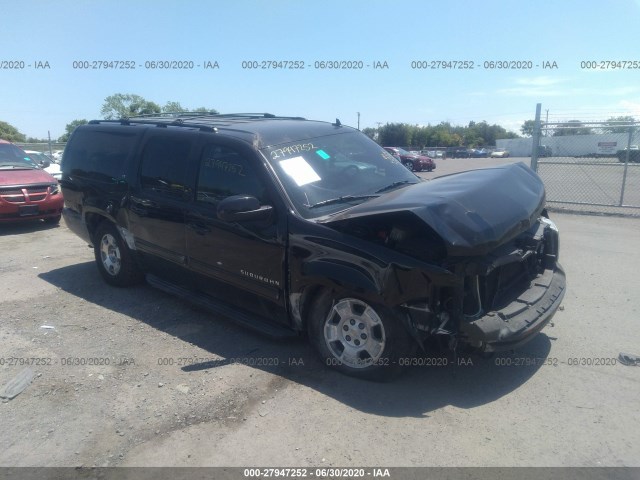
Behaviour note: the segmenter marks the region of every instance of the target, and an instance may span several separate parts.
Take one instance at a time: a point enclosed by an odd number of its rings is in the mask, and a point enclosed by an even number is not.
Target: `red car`
[[[63,205],[63,197],[56,179],[37,165],[24,151],[7,141],[0,140],[0,223],[36,219],[43,219],[49,223],[56,223],[60,221]]]
[[[432,158],[422,155],[417,155],[398,147],[382,147],[388,152],[398,159],[405,167],[412,171],[420,171],[425,170],[429,172],[435,169],[436,167],[435,163]]]

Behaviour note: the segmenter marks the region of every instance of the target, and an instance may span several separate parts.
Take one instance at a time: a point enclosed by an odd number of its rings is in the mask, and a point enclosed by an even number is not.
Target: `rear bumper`
[[[65,207],[62,212],[63,217],[66,224],[69,229],[70,230],[84,240],[89,244],[93,243],[92,242],[91,237],[88,230],[83,217],[80,213],[74,210]]]
[[[460,332],[470,344],[476,346],[480,345],[483,350],[488,352],[512,349],[524,344],[531,340],[551,319],[559,307],[564,296],[566,288],[566,278],[561,266],[557,264],[555,270],[548,269],[540,277],[533,281],[532,286],[511,303],[500,310],[488,312],[480,318],[461,324]]]

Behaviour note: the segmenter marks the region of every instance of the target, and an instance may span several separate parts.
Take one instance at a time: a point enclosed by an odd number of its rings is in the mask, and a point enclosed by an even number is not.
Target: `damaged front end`
[[[547,217],[541,216],[528,230],[484,256],[468,258],[450,264],[450,268],[461,281],[454,289],[443,289],[441,317],[453,320],[447,323],[458,341],[481,351],[490,352],[514,348],[527,342],[547,324],[559,307],[565,292],[566,284],[564,271],[558,262],[559,250],[558,230]]]
[[[395,268],[396,293],[386,303],[402,313],[409,331],[423,347],[430,337],[444,337],[451,348],[467,347],[484,352],[512,349],[532,339],[550,320],[559,307],[566,289],[565,274],[559,263],[559,236],[557,228],[544,209],[545,194],[543,185],[538,176],[521,163],[502,167],[458,174],[409,187],[351,209],[330,221],[336,229],[360,238],[374,241],[420,262],[412,266],[397,264]]]

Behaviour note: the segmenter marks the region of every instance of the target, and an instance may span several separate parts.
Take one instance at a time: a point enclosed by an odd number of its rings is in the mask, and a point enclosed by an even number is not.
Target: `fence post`
[[[541,105],[539,102],[536,106],[536,113],[532,141],[531,164],[531,169],[536,172],[538,171],[538,154],[541,130],[540,120],[541,112]]]
[[[624,198],[626,182],[628,169],[628,165],[630,160],[631,148],[630,150],[634,127],[629,125],[628,141],[627,145],[625,163],[623,176],[619,206],[623,206],[624,202]]]

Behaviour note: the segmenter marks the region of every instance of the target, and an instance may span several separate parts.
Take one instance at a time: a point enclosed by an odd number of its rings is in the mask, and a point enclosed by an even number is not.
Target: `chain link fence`
[[[57,151],[63,151],[67,143],[53,143],[55,142],[47,143],[29,143],[13,142],[18,146],[24,150],[29,150],[41,152],[51,155]]]
[[[623,120],[589,121],[566,120],[562,121],[540,121],[538,110],[532,145],[531,165],[544,181],[547,194],[547,206],[552,209],[586,213],[597,213],[640,216],[640,130],[640,123],[629,118]]]

